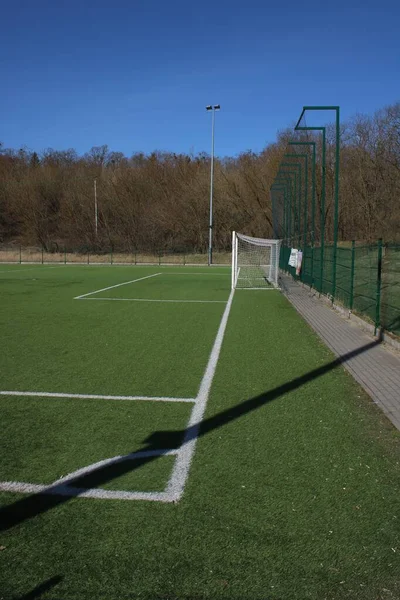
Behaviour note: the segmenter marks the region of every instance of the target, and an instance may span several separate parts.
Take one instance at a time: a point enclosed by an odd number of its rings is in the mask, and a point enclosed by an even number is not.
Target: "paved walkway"
[[[296,309],[337,356],[343,359],[343,365],[362,386],[374,401],[383,411],[396,427],[400,430],[400,355],[390,350],[374,338],[366,333],[357,325],[341,316],[332,308],[307,288],[300,285],[289,276],[282,274],[281,279],[282,290]]]

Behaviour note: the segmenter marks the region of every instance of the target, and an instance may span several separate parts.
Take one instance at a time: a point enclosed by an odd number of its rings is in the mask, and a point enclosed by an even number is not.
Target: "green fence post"
[[[312,147],[313,151],[312,174],[312,205],[311,209],[312,213],[311,218],[311,244],[312,248],[311,255],[311,281],[310,290],[314,285],[314,257],[315,235],[315,206],[316,184],[315,180],[316,170],[316,146],[314,141]]]
[[[90,251],[88,251],[87,258],[87,264],[89,265],[90,264],[90,260],[89,255],[90,257]]]
[[[335,107],[336,115],[336,141],[335,164],[335,172],[334,215],[334,237],[333,260],[332,296],[332,301],[333,303],[336,293],[337,263],[338,233],[339,209],[339,180],[340,158],[340,107]]]
[[[301,248],[301,207],[302,185],[302,169],[300,168],[299,173],[299,180],[298,201],[298,248]],[[303,166],[300,163],[300,167]]]
[[[376,295],[376,309],[375,326],[374,335],[376,335],[377,330],[380,326],[380,317],[381,295],[382,271],[382,238],[379,238],[378,243],[378,261]]]
[[[354,298],[354,284],[355,256],[355,242],[353,239],[352,243],[351,252],[351,268],[350,289],[350,297],[349,306],[350,310],[353,310]]]
[[[110,254],[110,264],[113,265],[113,250],[111,247]]]
[[[66,247],[64,247],[64,264],[66,264]]]
[[[41,252],[41,264],[43,264],[44,260],[44,249],[42,245]]]
[[[307,232],[308,224],[308,157],[309,156],[305,155],[305,178],[304,187],[305,185],[304,194],[304,219],[303,230],[304,228],[303,235],[303,262],[302,269],[300,274],[300,278],[304,281],[304,274],[306,271],[307,258],[306,257]]]
[[[22,259],[22,247],[20,244],[19,251],[19,262],[21,265]]]
[[[137,261],[137,253],[135,250],[134,257],[134,263],[136,267]]]
[[[186,263],[186,256],[184,252],[183,257],[183,264],[185,267]]]
[[[158,263],[160,267],[161,265],[161,252],[159,252],[159,263]]]
[[[320,226],[321,230],[320,234],[321,242],[321,252],[320,257],[321,261],[320,268],[320,288],[319,292],[323,293],[324,262],[325,256],[325,201],[326,179],[326,130],[327,129],[323,128],[322,133],[322,182],[321,197],[320,220]]]

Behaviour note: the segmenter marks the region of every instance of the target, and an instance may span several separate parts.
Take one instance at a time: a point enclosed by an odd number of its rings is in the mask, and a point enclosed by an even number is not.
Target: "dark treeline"
[[[208,239],[210,160],[207,154],[191,155],[157,152],[147,155],[137,153],[130,157],[109,150],[107,146],[95,147],[81,157],[73,150],[60,151],[49,149],[39,154],[25,149],[14,151],[0,146],[0,244],[41,245],[48,250],[64,247],[83,250],[88,248],[151,251],[184,251],[205,252]],[[386,241],[398,239],[400,228],[400,102],[381,110],[371,117],[359,116],[342,125],[341,140],[339,239],[344,240],[356,239],[370,241],[382,236]],[[262,237],[272,237],[272,215],[269,191],[289,139],[294,139],[293,130],[279,134],[278,141],[257,154],[249,151],[232,158],[217,159],[215,165],[214,206],[214,243],[217,250],[229,249],[232,229]],[[333,220],[334,147],[332,134],[328,128],[326,219],[328,238]],[[94,182],[96,178],[99,214],[97,237],[95,230],[94,207]],[[320,205],[320,176],[317,177],[317,212]]]

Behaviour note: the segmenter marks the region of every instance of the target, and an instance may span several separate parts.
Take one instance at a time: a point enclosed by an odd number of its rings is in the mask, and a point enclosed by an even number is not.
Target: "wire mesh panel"
[[[382,274],[381,307],[381,326],[386,330],[396,335],[400,336],[400,245],[392,244],[388,244],[385,249],[383,256]]]
[[[376,316],[377,288],[378,262],[378,245],[370,245],[368,246],[360,246],[356,248],[355,261],[354,290],[354,310],[359,313],[367,315],[374,323]]]
[[[303,264],[301,274],[301,280],[305,283],[309,285],[313,285],[313,248],[309,246],[306,246],[303,251]]]
[[[280,241],[260,238],[255,238],[239,234],[235,234],[233,244],[233,287],[240,288],[261,289],[265,289],[278,286],[279,258]]]
[[[345,306],[352,308],[352,270],[354,267],[352,260],[352,248],[340,247],[337,250],[336,277],[336,299]]]
[[[324,248],[324,263],[323,274],[322,287],[321,291],[323,294],[330,295],[332,291],[332,285],[334,273],[334,246],[326,244]]]

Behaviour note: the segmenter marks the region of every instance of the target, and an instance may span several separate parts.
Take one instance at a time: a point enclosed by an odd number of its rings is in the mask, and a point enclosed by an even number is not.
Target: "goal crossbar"
[[[273,289],[278,287],[279,260],[280,240],[259,238],[249,236],[238,233],[234,231],[232,234],[232,289]]]

